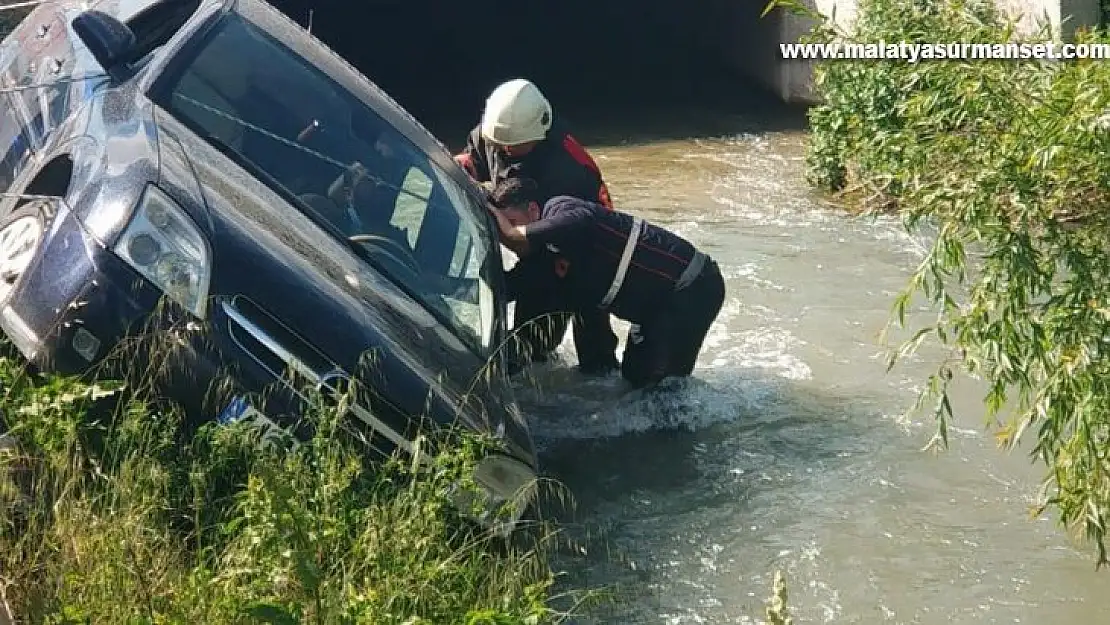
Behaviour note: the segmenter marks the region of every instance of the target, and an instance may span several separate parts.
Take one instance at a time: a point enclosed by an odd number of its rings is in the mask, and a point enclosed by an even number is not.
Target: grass
[[[467,477],[483,441],[474,439],[423,464],[398,457],[370,466],[358,444],[340,434],[336,410],[321,410],[309,416],[316,427],[313,438],[297,446],[259,445],[258,434],[244,426],[204,426],[185,436],[181,416],[172,410],[156,410],[109,382],[87,383],[70,377],[31,377],[16,360],[6,356],[0,360],[3,418],[19,449],[5,449],[0,460],[0,591],[4,606],[23,621],[41,623],[406,623],[524,624],[557,622],[564,617],[547,606],[554,575],[549,563],[553,533],[541,530],[530,548],[512,547],[462,521],[451,501],[452,490]]]

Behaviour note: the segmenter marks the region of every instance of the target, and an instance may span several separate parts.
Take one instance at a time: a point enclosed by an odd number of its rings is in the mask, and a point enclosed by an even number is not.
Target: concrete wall
[[[619,86],[618,79],[660,89],[646,97],[660,102],[682,88],[684,76],[717,72],[722,66],[749,79],[787,104],[814,104],[817,98],[812,88],[813,61],[781,59],[779,43],[796,41],[814,26],[811,19],[779,9],[761,17],[768,0],[700,0],[683,4],[674,0],[564,0],[554,1],[478,0],[468,3],[446,3],[435,0],[269,0],[304,25],[314,10],[313,32],[379,84],[422,120],[451,115],[462,109],[478,113],[489,90],[506,78],[523,75],[539,82],[551,99],[564,104],[580,96],[619,110],[644,98],[643,91]],[[1038,20],[1048,20],[1058,38],[1067,39],[1078,26],[1097,24],[1100,0],[993,0],[1010,13],[1019,16],[1026,32],[1035,30]],[[856,18],[857,0],[805,0],[825,16],[834,16],[840,28],[849,32]],[[743,80],[735,80],[737,92],[750,86]],[[720,80],[733,82],[724,70]]]
[[[771,90],[785,102],[795,104],[814,104],[817,100],[812,88],[813,61],[785,60],[780,57],[779,42],[795,42],[813,27],[811,19],[778,9],[761,19],[759,15],[765,5],[765,0],[746,1],[724,0],[729,5],[719,8],[721,18],[717,32],[720,42],[717,49],[740,71]],[[1078,28],[1098,25],[1099,0],[995,0],[1000,7],[1019,20],[1019,29],[1026,33],[1033,33],[1043,24],[1048,23],[1054,38],[1068,40]],[[811,7],[830,17],[834,16],[837,26],[849,32],[856,17],[856,0],[808,0]]]

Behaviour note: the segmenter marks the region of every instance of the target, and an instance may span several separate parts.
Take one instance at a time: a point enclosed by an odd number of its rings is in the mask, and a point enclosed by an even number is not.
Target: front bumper
[[[87,234],[64,203],[58,202],[54,219],[45,233],[40,249],[11,293],[8,301],[0,312],[0,324],[24,356],[44,369],[65,374],[81,373],[103,356],[107,348],[118,343],[132,324],[143,322],[156,307],[159,295],[155,289],[137,280],[137,274]],[[99,344],[74,351],[72,342],[81,328],[98,339]]]
[[[258,392],[271,382],[258,371],[243,371],[224,340],[212,328],[218,319],[202,324],[164,299],[162,292],[88,234],[72,213],[61,203],[35,257],[0,311],[0,326],[25,358],[44,371],[69,375],[90,374],[124,380],[180,404],[187,414],[201,419],[214,418],[233,396]]]

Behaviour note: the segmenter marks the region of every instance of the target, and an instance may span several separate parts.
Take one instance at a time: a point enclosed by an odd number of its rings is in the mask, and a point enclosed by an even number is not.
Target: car
[[[454,162],[445,146],[386,93],[298,24],[262,0],[65,0],[38,5],[0,45],[0,190],[0,328],[28,362],[45,371],[85,374],[126,352],[124,371],[155,377],[158,393],[177,400],[201,421],[248,419],[303,435],[296,424],[314,397],[360,390],[345,416],[377,453],[411,452],[422,428],[455,426],[499,437],[505,444],[479,462],[476,478],[494,504],[525,492],[539,470],[534,443],[505,374],[506,304],[500,243],[481,191]],[[155,335],[159,344],[120,352]]]

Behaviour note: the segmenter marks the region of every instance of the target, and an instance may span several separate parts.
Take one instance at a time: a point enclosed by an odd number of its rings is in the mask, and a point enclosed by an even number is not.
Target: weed
[[[479,440],[429,456],[428,463],[396,456],[369,466],[364,449],[340,433],[341,407],[315,410],[307,418],[315,424],[313,438],[296,444],[263,444],[259,433],[246,424],[202,425],[191,438],[181,436],[183,418],[173,410],[156,410],[109,382],[89,383],[66,377],[32,378],[11,358],[0,361],[8,435],[18,443],[0,459],[0,501],[6,510],[0,530],[0,563],[4,596],[15,614],[31,623],[239,622],[300,623],[548,623],[561,617],[547,606],[547,592],[553,581],[546,534],[526,550],[500,545],[497,538],[466,523],[453,501],[458,488],[477,488],[469,478],[484,443]]]

